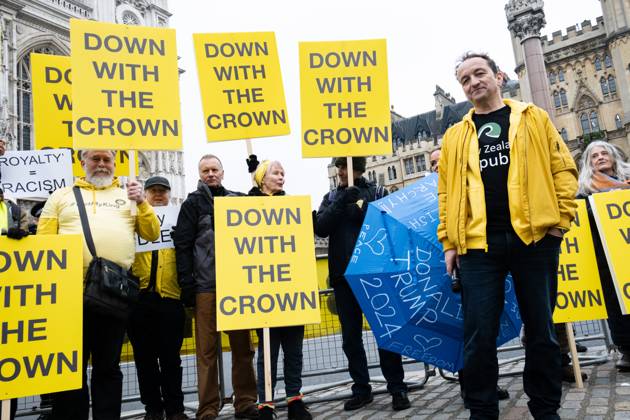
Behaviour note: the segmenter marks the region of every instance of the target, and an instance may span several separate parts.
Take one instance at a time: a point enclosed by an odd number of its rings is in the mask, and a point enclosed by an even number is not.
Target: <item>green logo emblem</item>
[[[499,124],[495,123],[485,123],[480,129],[478,133],[478,138],[485,134],[488,137],[495,138],[499,138],[501,131]]]

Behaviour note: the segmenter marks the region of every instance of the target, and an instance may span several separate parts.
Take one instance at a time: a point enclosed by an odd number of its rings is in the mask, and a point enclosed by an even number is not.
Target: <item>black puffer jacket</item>
[[[346,187],[339,187],[325,195],[317,213],[314,223],[315,233],[321,237],[329,237],[328,254],[328,263],[330,283],[333,287],[338,281],[345,281],[344,273],[352,255],[367,209],[367,203],[388,195],[387,191],[362,177],[354,181],[355,185],[359,190],[359,199],[363,199],[363,205],[360,209],[355,203],[346,204]]]
[[[183,292],[211,292],[216,290],[215,258],[214,251],[214,197],[229,196],[243,196],[244,194],[227,190],[223,187],[210,189],[205,183],[199,181],[197,190],[189,194],[187,198],[182,204],[173,236],[175,246],[178,281]]]
[[[262,191],[259,187],[255,186],[248,192],[248,196],[270,196],[262,192]],[[284,191],[280,191],[280,192],[274,194],[271,196],[282,196],[286,195]]]

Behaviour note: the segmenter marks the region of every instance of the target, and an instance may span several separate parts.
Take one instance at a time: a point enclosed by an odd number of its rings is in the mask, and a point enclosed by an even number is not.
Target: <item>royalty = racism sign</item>
[[[2,176],[0,184],[5,194],[13,198],[48,198],[50,193],[59,188],[73,185],[71,155],[70,149],[50,149],[38,151],[9,151],[0,157],[0,172]]]

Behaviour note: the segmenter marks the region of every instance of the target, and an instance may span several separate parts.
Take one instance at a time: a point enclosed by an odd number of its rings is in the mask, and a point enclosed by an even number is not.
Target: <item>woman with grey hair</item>
[[[594,193],[607,191],[613,189],[626,188],[630,188],[630,163],[625,162],[622,153],[619,148],[605,141],[598,140],[590,143],[582,154],[580,172],[578,180],[579,186],[578,195],[587,196]]]
[[[578,198],[587,199],[590,195],[616,189],[625,189],[630,188],[630,164],[624,161],[622,153],[616,146],[604,141],[593,141],[587,147],[582,155],[580,172],[578,180]],[[622,355],[616,366],[619,371],[624,372],[630,371],[630,316],[625,316],[621,313],[609,267],[606,258],[591,208],[587,200],[588,213],[600,278],[604,294],[608,315],[608,322],[613,342],[618,348]]]

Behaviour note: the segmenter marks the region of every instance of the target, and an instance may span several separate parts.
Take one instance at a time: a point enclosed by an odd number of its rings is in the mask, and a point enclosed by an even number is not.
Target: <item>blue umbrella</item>
[[[367,214],[345,275],[370,325],[380,348],[398,353],[452,372],[460,370],[463,365],[463,326],[461,296],[452,292],[450,276],[446,273],[442,249],[436,234],[438,222],[437,175],[432,174],[405,188],[369,204]],[[506,280],[505,306],[500,322],[500,332],[496,342],[498,346],[517,336],[520,332],[521,322],[511,277]]]

